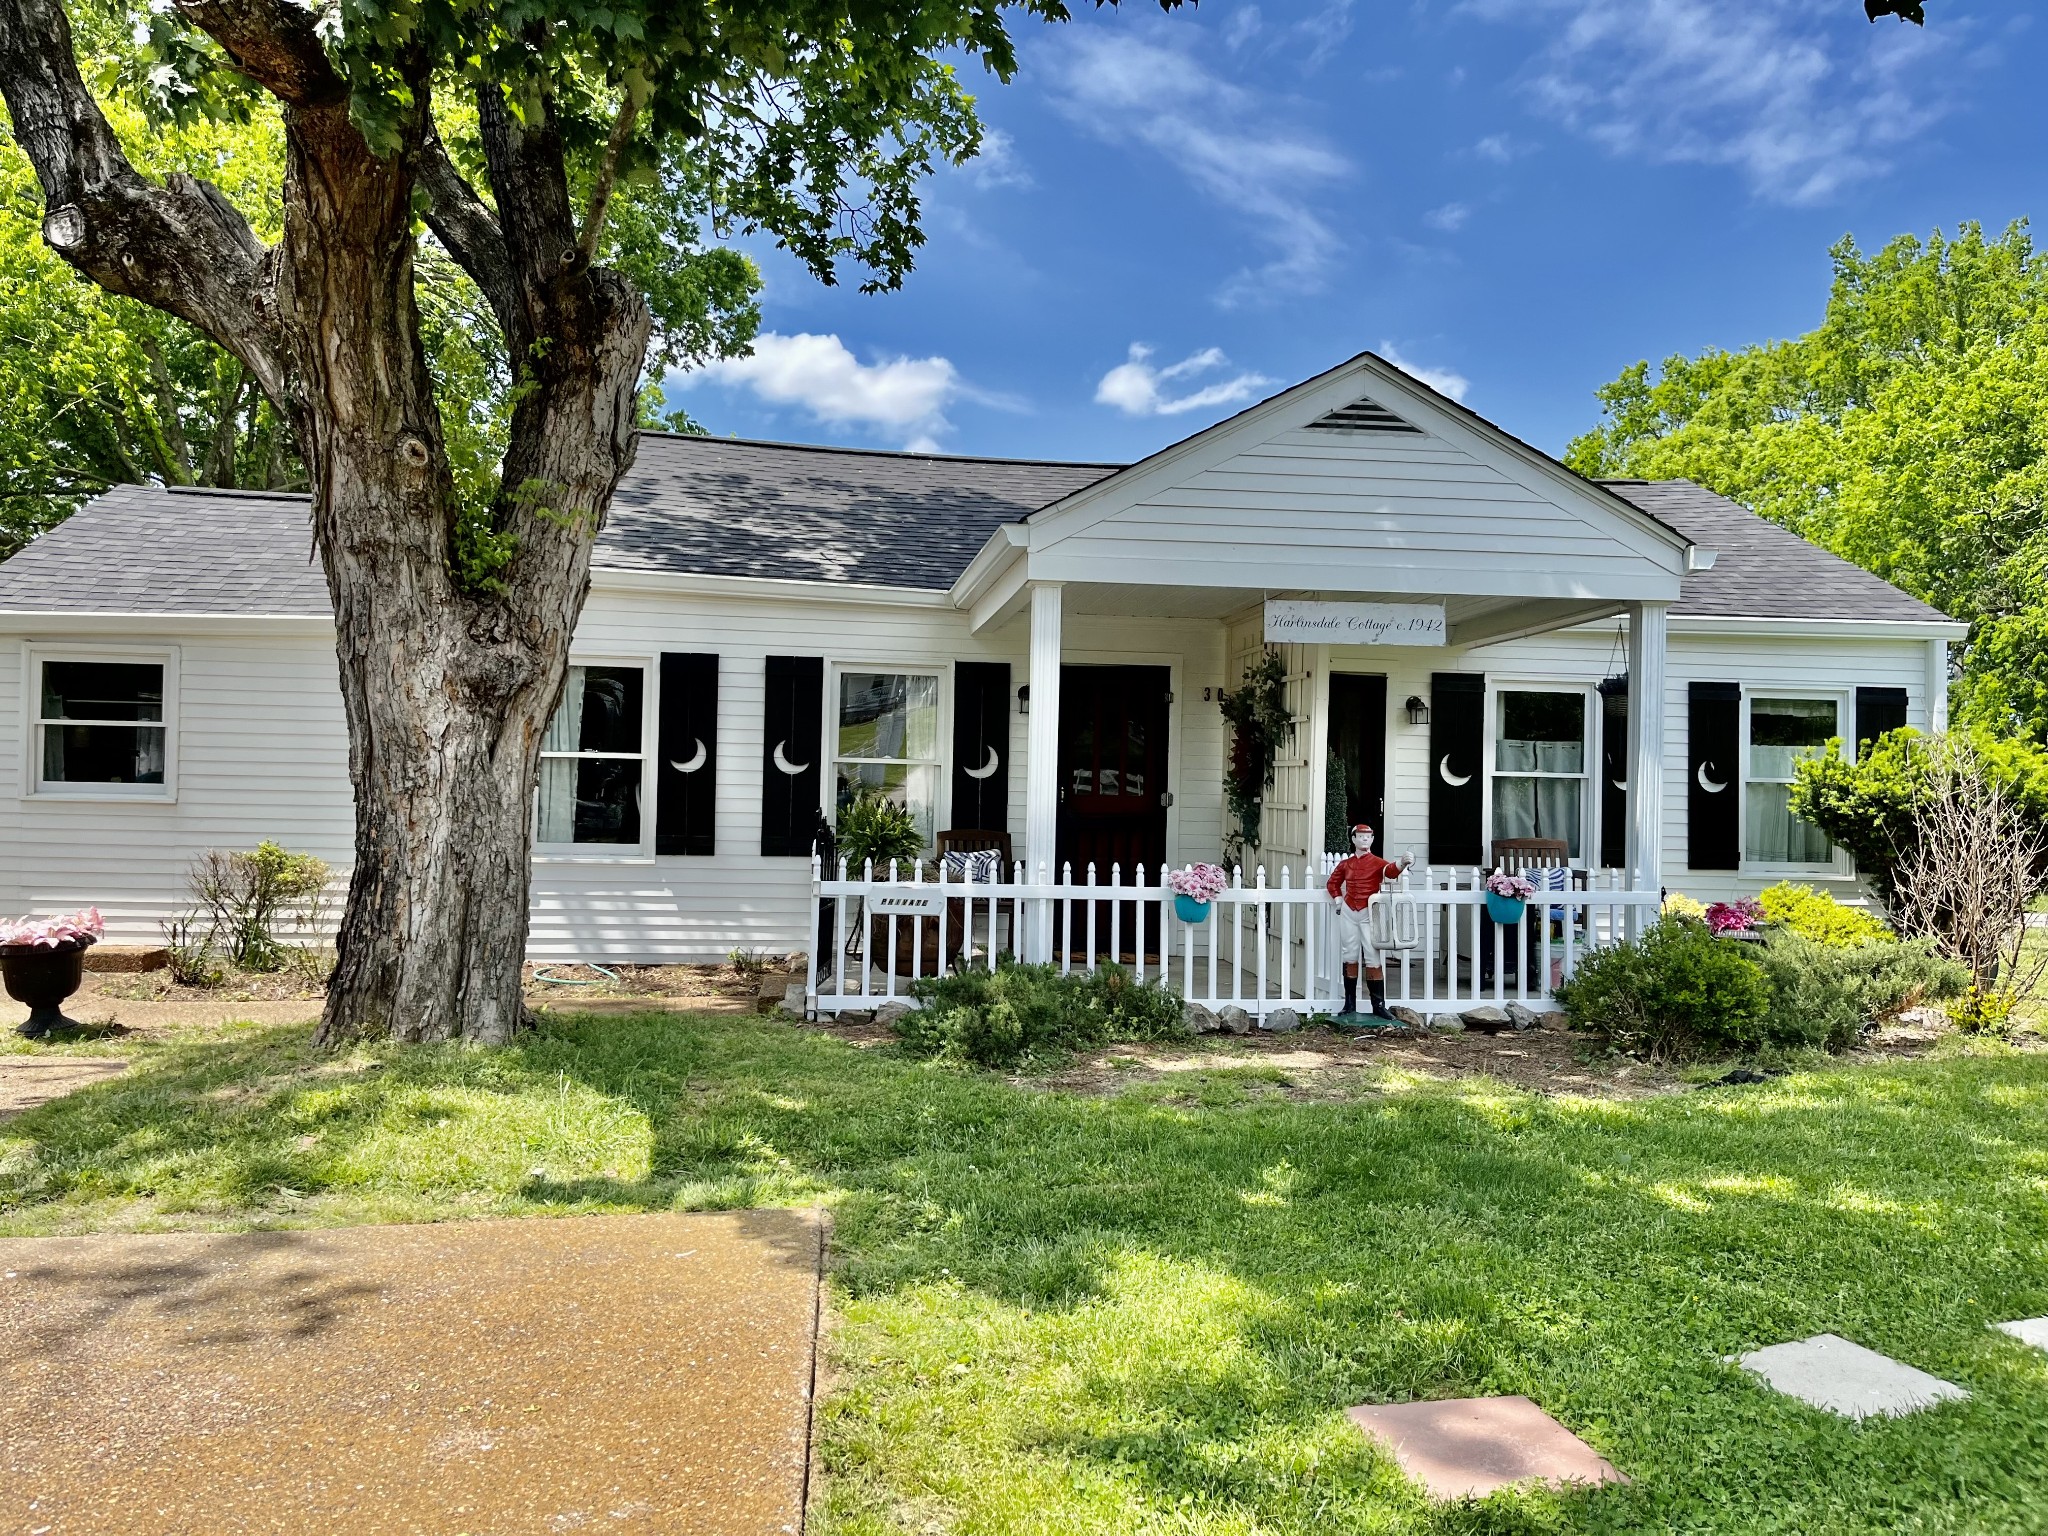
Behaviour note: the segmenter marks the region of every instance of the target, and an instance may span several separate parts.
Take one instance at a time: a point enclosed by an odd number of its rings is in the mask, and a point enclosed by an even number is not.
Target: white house
[[[1011,461],[647,435],[601,535],[567,697],[542,764],[531,942],[535,957],[666,961],[811,947],[813,829],[852,782],[879,783],[914,806],[925,828],[1006,830],[1030,869],[1214,860],[1223,843],[1226,734],[1217,699],[1269,638],[1282,645],[1298,729],[1266,802],[1258,860],[1273,878],[1317,863],[1332,761],[1343,764],[1344,817],[1378,823],[1382,847],[1446,869],[1488,864],[1498,838],[1561,840],[1573,865],[1637,890],[1724,897],[1792,876],[1852,890],[1848,859],[1784,809],[1791,759],[1829,739],[1943,722],[1948,646],[1965,628],[1871,575],[1689,483],[1590,482],[1368,353],[1130,466]],[[300,496],[124,486],[0,565],[0,738],[0,913],[101,906],[117,939],[143,941],[181,907],[194,854],[271,839],[348,866],[352,816],[328,602]]]

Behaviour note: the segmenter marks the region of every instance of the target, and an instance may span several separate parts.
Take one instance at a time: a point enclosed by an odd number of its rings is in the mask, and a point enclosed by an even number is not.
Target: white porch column
[[[1930,735],[1946,732],[1948,725],[1948,690],[1949,674],[1948,641],[1942,637],[1926,641],[1926,674],[1927,714]]]
[[[1667,636],[1669,603],[1637,602],[1629,605],[1629,724],[1626,860],[1632,883],[1637,889],[1655,891],[1661,888],[1661,861],[1663,838]]]
[[[1062,589],[1059,583],[1039,583],[1030,588],[1029,691],[1026,779],[1025,858],[1030,879],[1054,878],[1057,807],[1057,756],[1060,716],[1062,636]],[[1051,914],[1049,905],[1032,925],[1027,960],[1050,959]]]

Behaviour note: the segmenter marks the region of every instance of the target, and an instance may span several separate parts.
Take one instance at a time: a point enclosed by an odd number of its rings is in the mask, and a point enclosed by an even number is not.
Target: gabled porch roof
[[[1452,644],[1478,643],[1604,617],[1634,602],[1676,602],[1683,575],[1713,563],[1687,536],[1604,487],[1582,478],[1369,352],[995,530],[950,593],[978,630],[1017,618],[1032,583],[1063,583],[1070,613],[1223,616],[1271,594],[1443,601]]]

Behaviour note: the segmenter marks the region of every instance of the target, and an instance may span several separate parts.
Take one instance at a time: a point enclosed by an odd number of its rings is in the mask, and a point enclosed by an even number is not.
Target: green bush
[[[1810,886],[1791,882],[1781,882],[1764,889],[1758,897],[1764,919],[1824,946],[1849,947],[1892,939],[1893,934],[1882,920],[1866,909],[1851,907]]]
[[[993,971],[976,969],[917,981],[911,989],[920,1006],[896,1021],[897,1035],[913,1053],[995,1068],[1009,1068],[1115,1040],[1163,1038],[1183,1032],[1181,1001],[1157,983],[1137,981],[1124,967],[1106,964],[1091,973],[1063,974],[1051,964],[1022,964],[1004,958]]]
[[[1766,1040],[1772,999],[1763,969],[1744,953],[1745,945],[1714,937],[1703,922],[1681,915],[1666,915],[1637,938],[1596,951],[1581,961],[1573,977],[1560,988],[1557,996],[1573,1028],[1603,1033],[1619,1050],[1656,1057],[1683,1056],[1704,1051],[1753,1048]]]
[[[1758,949],[1758,961],[1771,986],[1766,1038],[1770,1044],[1818,1046],[1836,1052],[1852,1046],[1866,1027],[1926,1001],[1945,1001],[1962,995],[1970,983],[1967,968],[1938,956],[1926,941],[1886,939],[1849,946],[1830,944],[1786,928],[1769,934]]]
[[[906,866],[917,860],[925,844],[914,813],[873,788],[865,788],[841,805],[835,830],[837,852],[856,876],[870,859],[877,875],[886,876],[892,862]]]

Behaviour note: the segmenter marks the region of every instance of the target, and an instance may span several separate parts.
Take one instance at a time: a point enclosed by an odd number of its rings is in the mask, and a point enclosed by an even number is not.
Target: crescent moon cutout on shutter
[[[796,776],[808,771],[810,764],[792,764],[783,753],[786,740],[778,742],[772,755],[775,766],[786,775]]]
[[[1625,794],[1628,789],[1628,781],[1625,779],[1615,779],[1611,781],[1615,789]]]
[[[1704,760],[1698,768],[1696,776],[1700,788],[1708,793],[1721,793],[1727,788],[1726,782],[1715,782],[1709,778],[1707,771],[1708,764]]]
[[[985,765],[979,768],[962,770],[967,776],[977,780],[986,780],[997,770],[999,759],[995,747],[991,745],[988,749],[988,757]]]
[[[684,774],[694,773],[704,766],[708,756],[707,748],[700,738],[694,738],[695,751],[687,762],[671,760],[670,765],[674,770]]]
[[[1452,787],[1461,787],[1471,782],[1471,775],[1458,776],[1451,772],[1448,753],[1439,762],[1438,773],[1443,782]]]

